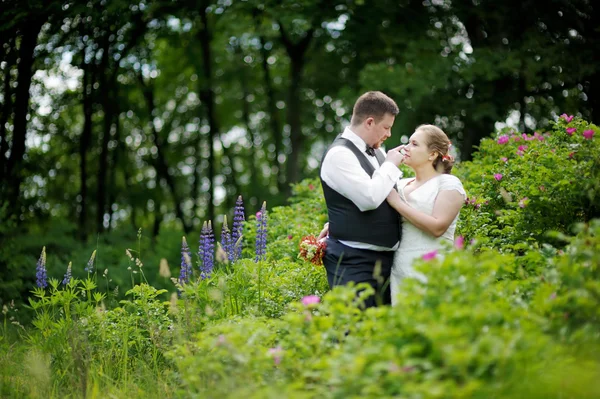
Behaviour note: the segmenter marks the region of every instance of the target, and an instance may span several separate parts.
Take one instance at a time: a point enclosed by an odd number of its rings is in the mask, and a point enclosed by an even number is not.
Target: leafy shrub
[[[455,172],[466,188],[469,198],[461,213],[458,231],[468,239],[476,238],[483,247],[493,247],[505,251],[524,252],[529,244],[548,242],[559,244],[545,235],[550,230],[568,233],[571,225],[578,221],[587,221],[600,215],[600,142],[598,138],[600,129],[578,118],[573,119],[561,117],[547,133],[521,134],[506,127],[493,138],[483,139],[473,161],[459,164]]]

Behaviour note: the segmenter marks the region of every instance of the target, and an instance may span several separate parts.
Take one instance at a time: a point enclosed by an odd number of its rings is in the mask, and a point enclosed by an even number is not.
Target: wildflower
[[[159,275],[162,277],[166,278],[170,278],[171,274],[167,259],[163,258],[161,258],[159,266]]]
[[[526,197],[522,198],[519,202],[519,207],[521,208],[525,208],[527,206],[528,202],[529,202],[528,197]]]
[[[528,148],[528,146],[524,145],[520,145],[518,148],[519,151],[525,152]]]
[[[224,216],[224,218],[221,235],[221,246],[223,251],[225,251],[226,257],[230,262],[234,262],[234,248],[232,244],[232,240],[231,233],[228,226],[227,221],[227,216]]]
[[[269,356],[273,357],[275,365],[279,365],[281,361],[283,350],[280,346],[276,346],[278,347],[270,348],[267,352]]]
[[[545,137],[544,136],[537,132],[534,133],[534,138],[538,140],[539,141],[544,141],[545,139]]]
[[[576,132],[577,129],[575,127],[571,127],[566,129],[566,133],[571,136],[575,132]]]
[[[36,283],[37,287],[42,288],[47,287],[47,283],[46,260],[46,256],[45,245],[42,250],[41,254],[36,266]]]
[[[594,134],[594,131],[591,129],[587,130],[586,129],[583,133],[584,138],[588,140],[591,140]]]
[[[293,234],[292,236],[291,234],[287,236],[288,240],[292,240],[293,238]]]
[[[62,281],[62,284],[66,286],[67,285],[70,283],[72,276],[72,262],[69,262],[67,269],[67,270]]]
[[[504,157],[499,158],[504,162],[507,163],[508,162],[508,158]]]
[[[570,123],[573,118],[572,114],[571,116],[570,116],[564,113],[561,116],[560,114],[560,118],[562,118],[568,123]]]
[[[217,246],[215,256],[216,261],[220,263],[228,263],[229,259],[227,254],[220,243],[217,243]]]
[[[422,255],[422,259],[426,261],[432,260],[432,259],[436,258],[438,252],[436,251],[438,250],[434,250],[434,251],[429,252]]]
[[[503,177],[503,175],[499,173],[495,174],[494,173],[494,177],[497,181],[501,181]]]
[[[310,295],[308,296],[304,296],[302,299],[302,301],[303,305],[308,306],[320,303],[320,299],[319,296],[314,295]]]
[[[189,283],[192,271],[191,260],[191,254],[185,237],[182,238],[181,259],[181,266],[179,278],[179,283],[182,284]]]
[[[245,219],[244,212],[244,208],[242,198],[242,196],[239,196],[236,202],[234,212],[234,216],[231,235],[231,241],[233,246],[232,253],[233,251],[233,256],[232,263],[241,257],[242,249],[242,233],[243,223]]]
[[[509,136],[505,135],[503,135],[499,137],[497,141],[497,144],[501,144],[499,145],[505,144],[509,142]]]
[[[213,269],[214,263],[214,236],[211,221],[207,221],[209,222],[204,222],[200,237],[199,253],[198,254],[201,261],[200,272],[202,280],[208,278],[211,274]]]
[[[90,273],[93,271],[94,267],[94,262],[96,255],[96,250],[94,250],[84,270],[86,271],[84,272]]]
[[[519,150],[515,152],[517,153],[516,154],[521,157],[524,155],[524,152]]]
[[[308,187],[310,191],[311,189],[311,191],[315,189],[315,186],[313,184],[309,184]]]
[[[255,263],[266,259],[266,250],[267,228],[267,221],[268,217],[266,209],[266,201],[264,201],[260,211],[257,213],[256,248],[256,254]]]
[[[457,236],[455,239],[454,244],[455,248],[459,250],[463,249],[464,247],[464,237],[462,236]]]

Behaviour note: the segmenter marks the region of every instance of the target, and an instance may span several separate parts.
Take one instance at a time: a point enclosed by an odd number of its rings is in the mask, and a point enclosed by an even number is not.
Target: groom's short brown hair
[[[379,91],[369,91],[360,96],[355,103],[353,110],[351,121],[351,125],[356,126],[363,122],[367,117],[373,117],[376,123],[381,121],[387,113],[395,116],[399,113],[399,109],[395,101],[385,94]]]

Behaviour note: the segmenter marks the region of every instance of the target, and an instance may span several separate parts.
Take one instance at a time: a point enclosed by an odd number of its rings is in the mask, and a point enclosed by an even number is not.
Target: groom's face
[[[385,114],[382,120],[377,123],[373,120],[371,127],[371,134],[372,144],[371,145],[375,148],[379,148],[384,141],[391,137],[391,129],[395,120],[395,116],[391,114]]]

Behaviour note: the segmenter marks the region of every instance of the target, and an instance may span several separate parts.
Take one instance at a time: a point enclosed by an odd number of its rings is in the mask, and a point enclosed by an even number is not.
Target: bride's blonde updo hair
[[[433,161],[433,167],[438,171],[446,174],[450,174],[454,163],[454,158],[448,153],[451,146],[451,143],[446,134],[439,128],[433,125],[424,124],[417,127],[417,130],[424,131],[426,134],[426,143],[429,150],[436,153],[436,157]]]

